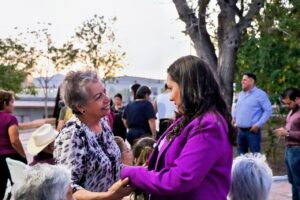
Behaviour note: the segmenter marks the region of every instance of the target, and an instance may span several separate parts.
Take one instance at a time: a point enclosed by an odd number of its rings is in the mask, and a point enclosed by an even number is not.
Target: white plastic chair
[[[6,162],[8,166],[10,172],[11,178],[14,184],[16,184],[25,179],[24,175],[25,174],[24,172],[29,166],[25,164],[22,162],[8,158],[6,158]]]

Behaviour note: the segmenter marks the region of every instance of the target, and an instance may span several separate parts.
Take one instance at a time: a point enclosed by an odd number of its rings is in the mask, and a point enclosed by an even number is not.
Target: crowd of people
[[[230,113],[222,95],[219,81],[206,62],[195,56],[184,56],[174,61],[168,68],[164,91],[151,102],[151,89],[146,85],[135,84],[131,87],[132,101],[123,106],[122,94],[118,93],[111,100],[107,94],[104,85],[95,71],[73,71],[67,74],[61,86],[59,98],[63,105],[55,128],[49,124],[45,124],[32,133],[27,146],[27,151],[34,156],[29,168],[24,171],[24,182],[12,183],[9,170],[5,159],[9,158],[27,163],[25,152],[19,138],[17,118],[13,115],[14,101],[14,93],[0,89],[0,165],[1,169],[0,188],[0,199],[4,198],[8,179],[13,185],[12,193],[15,200],[31,199],[35,200],[46,199],[60,200],[65,199],[87,200],[98,199],[102,200],[135,199],[155,200],[160,199],[219,200],[232,199],[262,200],[268,198],[272,182],[272,172],[260,150],[262,128],[272,114],[272,107],[267,94],[256,86],[256,76],[252,73],[243,73],[242,88],[233,113]],[[285,160],[287,167],[289,181],[292,185],[293,200],[300,200],[300,91],[295,88],[289,88],[282,93],[282,101],[290,109],[285,126],[274,130],[278,137],[286,137],[286,147]],[[234,158],[234,147],[237,143],[238,157]],[[156,120],[160,122],[156,128]]]

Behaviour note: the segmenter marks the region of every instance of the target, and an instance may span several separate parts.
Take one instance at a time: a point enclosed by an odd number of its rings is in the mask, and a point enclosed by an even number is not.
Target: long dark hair
[[[11,91],[7,91],[2,89],[0,89],[0,110],[2,110],[6,107],[4,106],[8,106],[10,101],[13,99],[14,95],[15,94]]]
[[[176,137],[189,122],[198,117],[201,119],[201,116],[208,112],[217,112],[221,114],[225,119],[228,125],[229,131],[229,135],[228,135],[230,143],[234,145],[236,142],[236,129],[231,125],[232,118],[228,108],[221,93],[219,85],[216,78],[208,65],[204,61],[199,58],[195,56],[189,55],[190,56],[185,56],[178,59],[166,70],[172,80],[178,84],[180,89],[181,102],[180,109],[182,111],[183,119],[177,124],[175,126],[172,131],[168,134],[167,138]]]

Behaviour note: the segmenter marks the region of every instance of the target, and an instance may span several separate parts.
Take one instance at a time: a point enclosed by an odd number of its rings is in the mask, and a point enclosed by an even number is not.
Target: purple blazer
[[[184,200],[225,200],[229,191],[231,178],[231,169],[233,157],[233,149],[228,138],[228,127],[225,120],[221,115],[214,113],[207,113],[202,118],[199,127],[199,118],[193,120],[185,127],[180,135],[170,141],[165,140],[157,156],[154,170],[150,171],[143,167],[139,166],[124,167],[121,171],[121,178],[129,177],[130,182],[133,186],[142,190],[150,195],[152,200]],[[160,139],[158,143],[162,141],[168,131],[172,129],[175,124],[182,119],[178,119],[172,124]]]

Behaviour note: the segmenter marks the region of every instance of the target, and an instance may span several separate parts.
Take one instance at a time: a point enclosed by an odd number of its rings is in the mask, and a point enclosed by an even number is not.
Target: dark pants
[[[255,133],[250,131],[250,128],[246,129],[243,129],[243,131],[240,127],[238,130],[238,155],[248,153],[249,149],[251,153],[259,153],[260,151],[261,135],[261,131],[259,130]]]
[[[300,200],[300,146],[297,146],[293,147],[287,147],[285,153],[285,161],[287,168],[288,179],[292,187],[293,200]]]
[[[127,140],[132,147],[134,144],[139,138],[147,136],[151,137],[151,134],[147,133],[146,133],[144,129],[136,128],[129,128],[127,135]]]
[[[8,158],[9,158],[23,162],[27,164],[25,159],[18,154],[9,154],[5,155],[0,155],[0,170],[1,174],[0,179],[0,200],[2,200],[4,197],[7,184],[7,181],[10,180],[11,184],[13,184],[11,178],[7,164],[5,159]]]
[[[159,122],[159,131],[156,138],[158,140],[163,133],[164,133],[171,123],[173,121],[170,119],[160,119]]]

